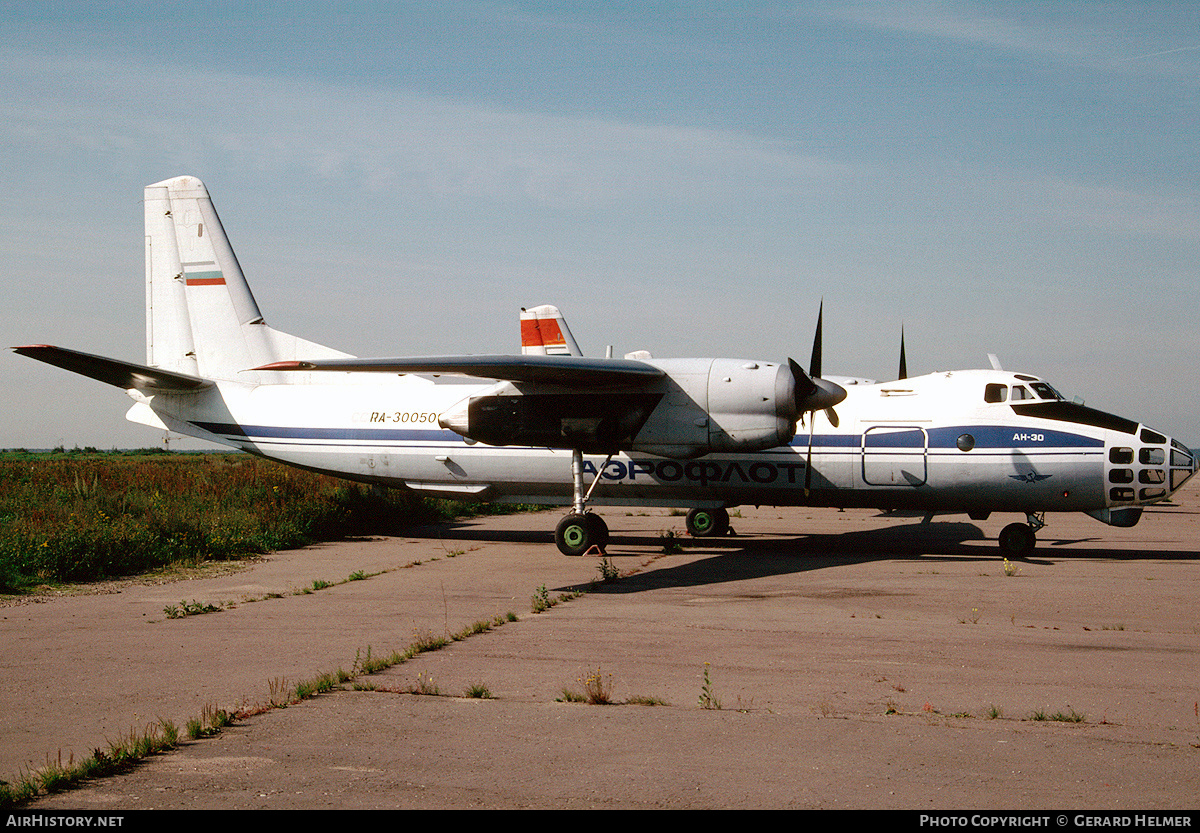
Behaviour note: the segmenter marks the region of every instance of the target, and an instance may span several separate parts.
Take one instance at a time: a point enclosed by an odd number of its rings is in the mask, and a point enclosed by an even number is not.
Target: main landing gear
[[[694,508],[689,511],[686,517],[686,526],[688,533],[694,537],[722,537],[728,534],[730,529],[730,519],[728,511],[722,507],[715,508]]]
[[[609,530],[601,517],[591,512],[580,514],[574,512],[562,518],[555,529],[555,543],[564,555],[573,556],[583,555],[594,546],[603,551],[609,537]]]
[[[598,469],[596,477],[585,493],[583,486],[583,468],[582,451],[572,449],[573,501],[573,511],[558,523],[555,532],[555,542],[561,553],[570,556],[581,556],[595,546],[602,551],[609,540],[609,530],[601,517],[586,511],[586,504],[600,479],[600,474],[611,458],[611,454]]]
[[[1025,558],[1033,551],[1036,545],[1036,532],[1045,526],[1044,513],[1031,513],[1026,513],[1027,523],[1012,523],[1003,528],[997,541],[1005,558]]]

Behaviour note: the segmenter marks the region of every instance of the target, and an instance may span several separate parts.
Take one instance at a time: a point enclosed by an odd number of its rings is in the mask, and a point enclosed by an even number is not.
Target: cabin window
[[[1133,482],[1133,472],[1129,469],[1114,469],[1109,472],[1109,482],[1117,484],[1125,484]]]
[[[1132,448],[1122,447],[1115,447],[1110,450],[1109,459],[1111,463],[1121,465],[1128,465],[1133,463],[1134,453]]]
[[[964,433],[957,438],[956,444],[959,449],[964,452],[969,452],[975,447],[975,439],[970,433]]]
[[[1006,401],[1008,390],[1006,385],[1002,384],[988,384],[985,388],[984,398],[985,402],[992,403],[1001,403]]]
[[[1158,448],[1142,448],[1139,452],[1139,459],[1141,464],[1146,465],[1163,465],[1165,460],[1165,453],[1164,449]]]

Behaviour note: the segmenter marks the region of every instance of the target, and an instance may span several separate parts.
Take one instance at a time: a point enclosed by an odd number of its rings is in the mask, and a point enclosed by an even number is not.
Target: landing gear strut
[[[686,526],[688,533],[694,537],[721,537],[728,534],[730,526],[730,520],[728,512],[725,508],[719,507],[714,509],[704,508],[694,508],[689,511],[686,517]]]
[[[597,476],[585,493],[583,486],[583,466],[582,451],[572,449],[573,501],[573,511],[558,523],[555,532],[555,544],[564,555],[575,556],[582,555],[594,546],[603,550],[608,541],[609,531],[603,519],[592,513],[586,511],[586,504],[599,481],[601,472],[607,464],[611,455],[597,471]]]
[[[1035,513],[1031,512],[1026,514],[1027,523],[1011,523],[1001,531],[998,540],[999,545],[1004,557],[1021,558],[1027,557],[1034,549],[1036,545],[1036,532],[1045,526],[1044,513]]]

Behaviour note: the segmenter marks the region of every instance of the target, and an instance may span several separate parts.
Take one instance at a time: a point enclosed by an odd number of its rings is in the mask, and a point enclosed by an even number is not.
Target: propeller
[[[846,398],[847,392],[841,386],[820,377],[822,361],[823,299],[820,307],[808,375],[792,358],[787,360],[794,379],[794,403],[797,416],[803,419],[803,414],[823,410],[832,425],[837,428],[839,422],[834,406]],[[808,421],[809,433],[805,480],[805,495],[809,493],[811,481],[811,467],[814,421],[811,417]]]

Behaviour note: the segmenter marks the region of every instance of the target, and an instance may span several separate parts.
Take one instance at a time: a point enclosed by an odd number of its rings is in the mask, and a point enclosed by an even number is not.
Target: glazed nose
[[[1200,460],[1181,442],[1175,439],[1169,439],[1169,461],[1170,477],[1169,481],[1170,491],[1174,492],[1178,489],[1200,469]]]

